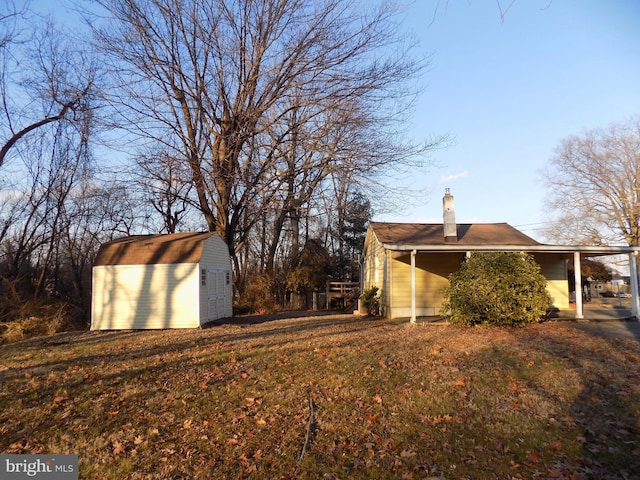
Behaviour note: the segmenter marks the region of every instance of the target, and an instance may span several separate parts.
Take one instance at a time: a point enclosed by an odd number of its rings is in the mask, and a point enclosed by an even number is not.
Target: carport
[[[631,310],[632,316],[638,319],[640,308],[639,295],[637,258],[640,248],[628,246],[575,246],[567,248],[573,249],[574,260],[575,288],[576,292],[582,292],[582,284],[580,266],[580,260],[583,258],[589,258],[605,256],[624,255],[628,256],[628,261],[630,276],[631,296]],[[584,308],[582,299],[582,295],[576,294],[576,312],[575,319],[584,319]]]
[[[496,251],[507,252],[546,253],[573,255],[574,263],[575,288],[577,293],[582,291],[582,284],[580,262],[581,258],[588,258],[619,255],[626,255],[629,263],[631,290],[631,308],[632,316],[638,319],[640,309],[638,279],[637,256],[640,251],[640,247],[622,246],[582,246],[578,245],[570,246],[548,245],[539,244],[525,247],[521,245],[505,245],[495,246],[485,245],[474,247],[469,245],[463,249],[467,252],[477,252]],[[416,254],[424,249],[419,246],[401,245],[393,245],[394,250],[408,250],[411,255],[411,322],[416,323],[416,300],[415,271],[416,267],[415,260]],[[576,295],[575,319],[584,319],[584,308],[582,295]],[[438,252],[455,251],[460,251],[460,245],[443,245],[437,247]],[[429,246],[429,251],[433,251],[435,247]]]

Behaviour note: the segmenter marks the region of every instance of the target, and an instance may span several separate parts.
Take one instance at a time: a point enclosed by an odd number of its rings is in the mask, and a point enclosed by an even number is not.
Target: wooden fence
[[[327,308],[345,308],[357,300],[360,295],[360,282],[327,282],[326,296]]]

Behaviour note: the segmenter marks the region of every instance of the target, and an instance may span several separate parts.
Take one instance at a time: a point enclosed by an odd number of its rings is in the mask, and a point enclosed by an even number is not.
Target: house
[[[635,268],[634,247],[567,246],[549,245],[540,243],[506,223],[487,223],[457,224],[455,220],[454,199],[447,188],[443,200],[443,224],[431,224],[371,222],[366,235],[362,259],[362,292],[378,286],[382,315],[391,318],[408,317],[413,321],[418,317],[436,316],[440,314],[443,302],[442,289],[448,286],[450,274],[457,271],[466,257],[476,252],[497,251],[530,253],[541,268],[541,272],[547,279],[547,288],[556,309],[569,309],[569,289],[567,259],[574,258],[579,266],[579,258],[628,253],[631,267]],[[582,318],[582,298],[576,299],[576,318]],[[576,267],[575,278],[581,292],[580,269]],[[637,315],[637,281],[633,306]]]
[[[190,328],[198,327],[213,320],[232,316],[231,262],[228,247],[217,233],[178,233],[165,235],[144,235],[121,238],[102,245],[98,252],[92,271],[92,307],[91,330]]]

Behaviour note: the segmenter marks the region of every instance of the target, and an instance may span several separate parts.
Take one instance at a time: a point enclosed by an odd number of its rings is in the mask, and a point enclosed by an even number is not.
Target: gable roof
[[[186,263],[196,263],[200,260],[204,240],[216,234],[212,232],[203,233],[192,232],[186,233],[147,235],[141,235],[125,237],[103,244],[97,254],[94,266],[113,265],[140,265]]]
[[[371,222],[371,227],[380,243],[390,245],[438,246],[443,245],[451,246],[455,245],[462,246],[515,245],[527,247],[541,245],[540,243],[506,223],[484,224],[457,224],[457,242],[449,242],[445,241],[443,224],[388,223],[384,222]]]

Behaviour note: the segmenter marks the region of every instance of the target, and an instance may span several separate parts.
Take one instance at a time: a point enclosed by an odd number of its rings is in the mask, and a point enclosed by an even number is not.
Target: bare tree
[[[17,41],[20,30],[20,21],[24,16],[26,12],[27,4],[25,3],[21,5],[11,0],[5,0],[1,6],[0,4],[0,50],[8,48],[9,45]]]
[[[103,212],[108,203],[95,201],[102,190],[96,186],[92,147],[96,132],[96,90],[97,64],[80,42],[48,22],[30,19],[34,33],[2,48],[2,76],[0,81],[4,122],[0,122],[0,133],[3,137],[0,176],[0,292],[11,292],[11,305],[32,300],[73,302],[86,307],[88,297],[87,280],[97,243],[103,238],[102,227],[109,233],[116,230],[113,224],[105,225]]]
[[[614,123],[607,128],[590,130],[581,135],[571,136],[563,140],[557,148],[546,169],[541,172],[548,192],[549,207],[558,214],[548,236],[564,241],[599,243],[624,242],[632,246],[640,246],[640,116],[618,123]]]
[[[160,217],[160,227],[150,229],[168,233],[174,233],[187,223],[185,219],[193,209],[191,194],[192,188],[185,162],[164,152],[151,151],[151,152],[136,159],[131,177],[132,181],[128,183],[129,190],[133,192],[138,191],[141,197],[141,208],[145,210],[145,204],[151,207],[154,214]]]
[[[311,140],[300,141],[299,134],[328,129],[321,125],[341,117],[364,119],[366,113],[385,112],[370,116],[369,127],[377,121],[378,131],[387,131],[392,120],[399,120],[390,105],[406,107],[414,92],[407,83],[425,66],[407,55],[408,47],[393,21],[396,12],[391,4],[334,0],[188,0],[97,0],[111,14],[112,22],[96,31],[101,47],[114,61],[112,71],[118,73],[118,91],[112,98],[129,130],[151,141],[160,143],[173,157],[185,160],[201,214],[210,230],[219,232],[235,255],[274,201],[282,202],[286,213],[309,192],[299,185],[290,193],[291,175],[299,182],[301,170],[291,171],[291,150],[295,144],[306,150]],[[375,171],[380,165],[404,161],[419,149],[393,141],[395,148],[358,153],[351,157],[352,164],[358,163],[361,171]],[[327,152],[319,159],[320,144],[305,155],[310,162],[302,171],[311,172],[310,165],[335,162]],[[360,134],[373,132],[360,128]]]
[[[41,28],[37,28],[29,40],[22,45],[14,44],[15,49],[0,49],[2,66],[0,81],[0,87],[4,128],[0,132],[4,139],[0,144],[0,168],[5,162],[7,157],[17,143],[36,130],[46,126],[66,119],[83,123],[87,115],[92,115],[91,98],[95,93],[95,73],[96,65],[93,59],[75,45],[73,39],[62,35],[50,21]]]

